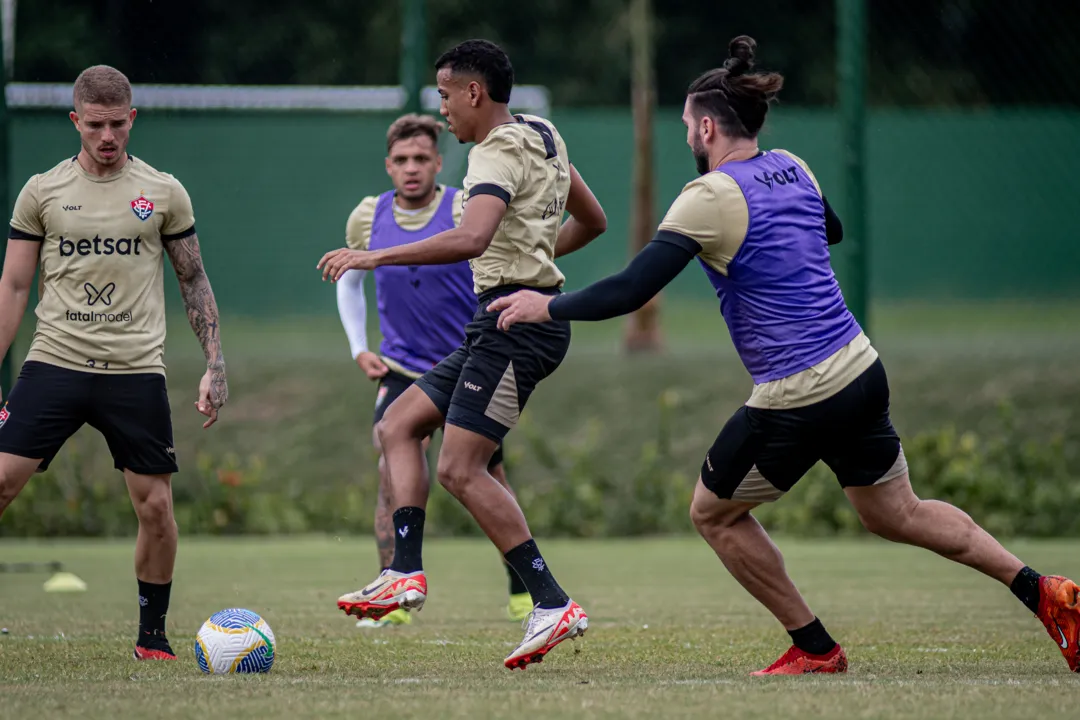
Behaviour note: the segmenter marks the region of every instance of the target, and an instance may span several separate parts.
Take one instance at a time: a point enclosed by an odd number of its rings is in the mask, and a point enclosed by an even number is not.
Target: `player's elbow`
[[[603,209],[598,206],[587,222],[585,223],[593,238],[597,237],[607,231],[608,223],[607,218]]]
[[[471,260],[480,257],[485,251],[491,243],[492,237],[492,233],[472,229],[460,228],[462,234],[459,245],[462,253],[462,260]]]

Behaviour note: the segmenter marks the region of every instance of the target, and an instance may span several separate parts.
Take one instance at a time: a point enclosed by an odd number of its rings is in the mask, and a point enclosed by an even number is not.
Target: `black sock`
[[[138,587],[140,611],[139,634],[140,643],[144,640],[146,635],[164,634],[166,626],[166,617],[169,605],[171,589],[171,582],[163,584],[156,584],[138,580]]]
[[[1019,572],[1010,585],[1010,591],[1033,613],[1038,615],[1040,596],[1039,580],[1042,576],[1029,567],[1025,566]]]
[[[527,593],[528,589],[515,570],[504,560],[504,564],[509,580],[509,593],[512,595]]]
[[[554,609],[566,605],[570,600],[555,580],[540,553],[534,540],[531,539],[505,553],[506,562],[517,574],[533,600],[534,605],[544,609]]]
[[[837,644],[823,626],[819,619],[815,618],[810,624],[789,632],[794,645],[805,652],[815,655],[824,655],[831,651]]]
[[[403,573],[409,573],[422,570],[422,545],[425,519],[426,515],[425,510],[417,507],[402,507],[393,513],[393,520],[395,532],[395,547],[393,560],[390,569]]]

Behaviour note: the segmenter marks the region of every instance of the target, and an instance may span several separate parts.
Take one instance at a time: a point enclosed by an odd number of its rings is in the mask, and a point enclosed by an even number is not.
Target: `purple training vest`
[[[721,310],[741,359],[756,385],[784,378],[805,370],[828,358],[853,340],[862,330],[847,308],[832,269],[824,225],[824,206],[821,196],[801,166],[789,157],[779,153],[763,153],[750,160],[726,163],[716,170],[733,178],[741,188],[750,212],[746,238],[728,267],[726,277],[701,262],[720,299]]]
[[[445,265],[405,266],[383,266],[375,270],[377,305],[382,336],[381,354],[413,372],[425,373],[461,345],[465,337],[465,325],[472,320],[477,306],[472,273],[467,261]],[[439,206],[431,221],[420,231],[403,230],[395,220],[393,206],[395,191],[389,191],[379,196],[374,215],[369,248],[375,250],[403,245],[422,240],[455,226],[452,208],[458,189],[446,188]]]

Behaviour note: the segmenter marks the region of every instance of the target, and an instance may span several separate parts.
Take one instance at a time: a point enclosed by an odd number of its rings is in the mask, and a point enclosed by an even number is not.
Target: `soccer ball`
[[[209,674],[246,673],[267,673],[272,668],[275,657],[275,637],[269,625],[257,614],[245,609],[227,609],[216,613],[203,624],[196,636],[194,650],[196,660],[202,672]]]

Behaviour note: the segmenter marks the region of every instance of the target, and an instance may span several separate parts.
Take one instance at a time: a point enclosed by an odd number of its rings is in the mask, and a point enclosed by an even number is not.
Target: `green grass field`
[[[738,587],[703,543],[695,539],[542,543],[546,556],[564,585],[591,615],[586,638],[558,647],[544,663],[517,674],[504,669],[500,661],[520,638],[520,627],[502,618],[506,580],[489,543],[472,540],[437,540],[427,543],[430,599],[411,627],[380,631],[360,630],[334,607],[336,596],[367,581],[376,568],[366,539],[305,537],[285,540],[182,540],[169,623],[179,663],[137,663],[130,659],[137,608],[129,542],[0,542],[3,560],[61,560],[90,585],[85,595],[44,594],[44,575],[0,575],[0,622],[10,633],[0,636],[0,715],[6,718],[237,717],[284,718],[676,717],[803,718],[1032,718],[1069,712],[1080,686],[1039,624],[1003,587],[927,553],[874,541],[781,541],[793,576],[829,629],[846,647],[852,666],[847,676],[759,679],[746,676],[788,647],[782,629]],[[278,638],[276,665],[268,676],[207,677],[195,665],[191,643],[199,624],[215,611],[237,605],[263,613]],[[1080,573],[1073,542],[1015,543],[1010,548],[1047,572]]]

